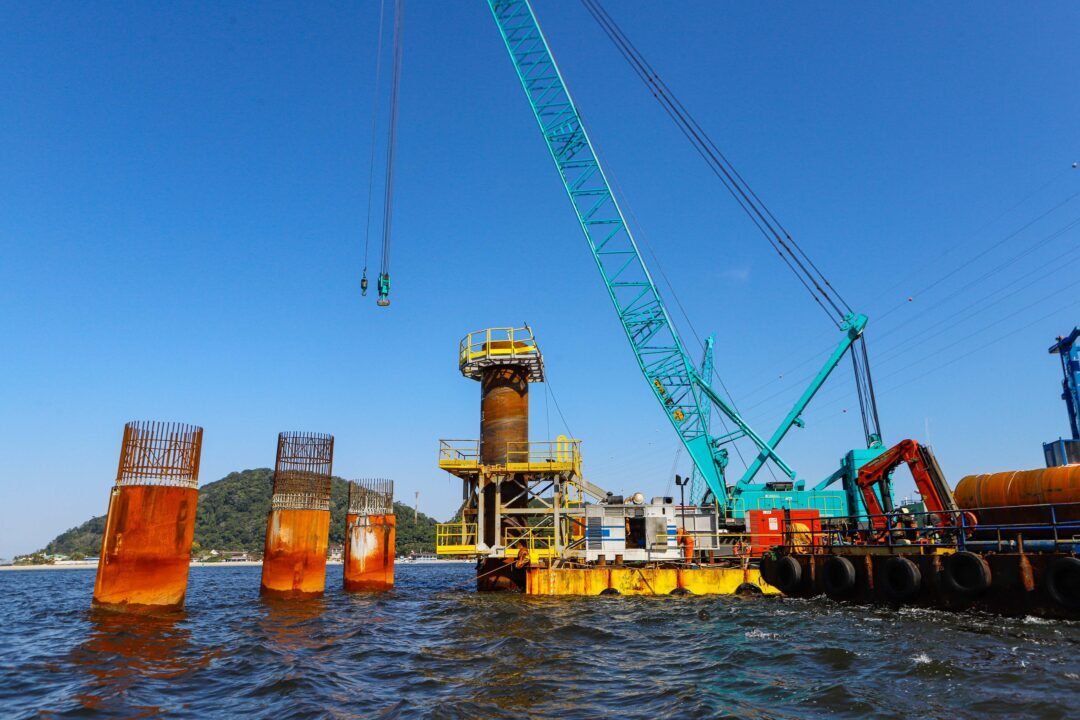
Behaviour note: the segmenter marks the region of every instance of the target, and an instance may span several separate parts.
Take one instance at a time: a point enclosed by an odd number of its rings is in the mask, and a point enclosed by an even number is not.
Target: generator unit
[[[671,497],[658,497],[647,503],[621,502],[623,498],[613,497],[606,503],[585,506],[585,527],[584,560],[591,562],[633,562],[678,561],[681,557],[681,550],[678,546],[676,508]]]

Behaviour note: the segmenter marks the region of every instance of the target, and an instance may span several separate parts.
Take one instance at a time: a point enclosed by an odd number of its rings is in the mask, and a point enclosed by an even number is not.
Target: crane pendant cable
[[[390,306],[390,254],[392,231],[395,153],[400,81],[403,51],[403,24],[404,0],[395,0],[394,17],[391,82],[385,152],[384,201],[382,219],[382,252],[379,275],[377,280],[378,306],[385,307]],[[385,16],[385,1],[380,5],[379,39],[377,45],[376,72],[374,91],[371,143],[363,274],[361,280],[362,295],[366,295],[368,287],[367,270],[372,222],[372,202],[374,182],[377,133],[379,114],[379,94],[383,47],[383,27]]]
[[[598,0],[581,0],[585,7],[627,63],[728,191],[777,254],[833,323],[840,327],[853,313],[852,309],[819,268],[754,191],[635,45],[617,24]],[[880,441],[881,433],[865,338],[860,334],[856,347],[852,347],[852,360],[867,445]]]
[[[366,296],[368,288],[367,272],[371,230],[375,159],[377,139],[379,95],[381,72],[382,47],[384,32],[385,0],[381,0],[379,17],[375,69],[375,75],[372,106],[372,117],[370,141],[369,174],[367,192],[367,210],[365,228],[364,259],[361,282],[361,295]]]

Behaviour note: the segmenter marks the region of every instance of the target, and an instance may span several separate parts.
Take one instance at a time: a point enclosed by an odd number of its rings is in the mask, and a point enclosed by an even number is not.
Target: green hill
[[[194,539],[203,550],[213,549],[262,553],[271,498],[273,471],[267,467],[234,473],[200,488]],[[420,513],[414,523],[414,510],[403,504],[394,502],[394,511],[397,519],[396,546],[398,552],[421,551],[434,552],[436,520]],[[47,545],[43,552],[54,554],[95,556],[100,552],[105,519],[103,514],[60,534]],[[343,543],[348,490],[346,480],[334,477],[332,483],[330,544]]]

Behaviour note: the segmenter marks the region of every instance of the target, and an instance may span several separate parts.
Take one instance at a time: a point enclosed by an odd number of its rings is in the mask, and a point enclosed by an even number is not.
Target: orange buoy
[[[176,423],[130,422],[125,427],[116,483],[111,494],[92,601],[95,608],[137,611],[166,611],[182,609],[185,600],[198,495],[197,486],[203,428]]]

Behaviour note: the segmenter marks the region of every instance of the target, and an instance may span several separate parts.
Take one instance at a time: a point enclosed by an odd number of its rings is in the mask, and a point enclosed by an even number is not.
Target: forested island
[[[272,492],[273,470],[268,467],[235,472],[200,488],[194,535],[193,556],[199,556],[211,552],[245,552],[257,557],[262,553]],[[74,559],[96,556],[100,552],[105,523],[105,514],[93,518],[57,536],[42,550],[24,558],[33,558],[62,555]],[[394,502],[394,511],[397,523],[396,546],[399,555],[414,552],[434,553],[436,520],[422,513],[414,514],[414,509],[402,503]],[[335,477],[332,482],[330,545],[343,544],[348,492],[346,480]],[[107,498],[103,496],[103,509]]]

